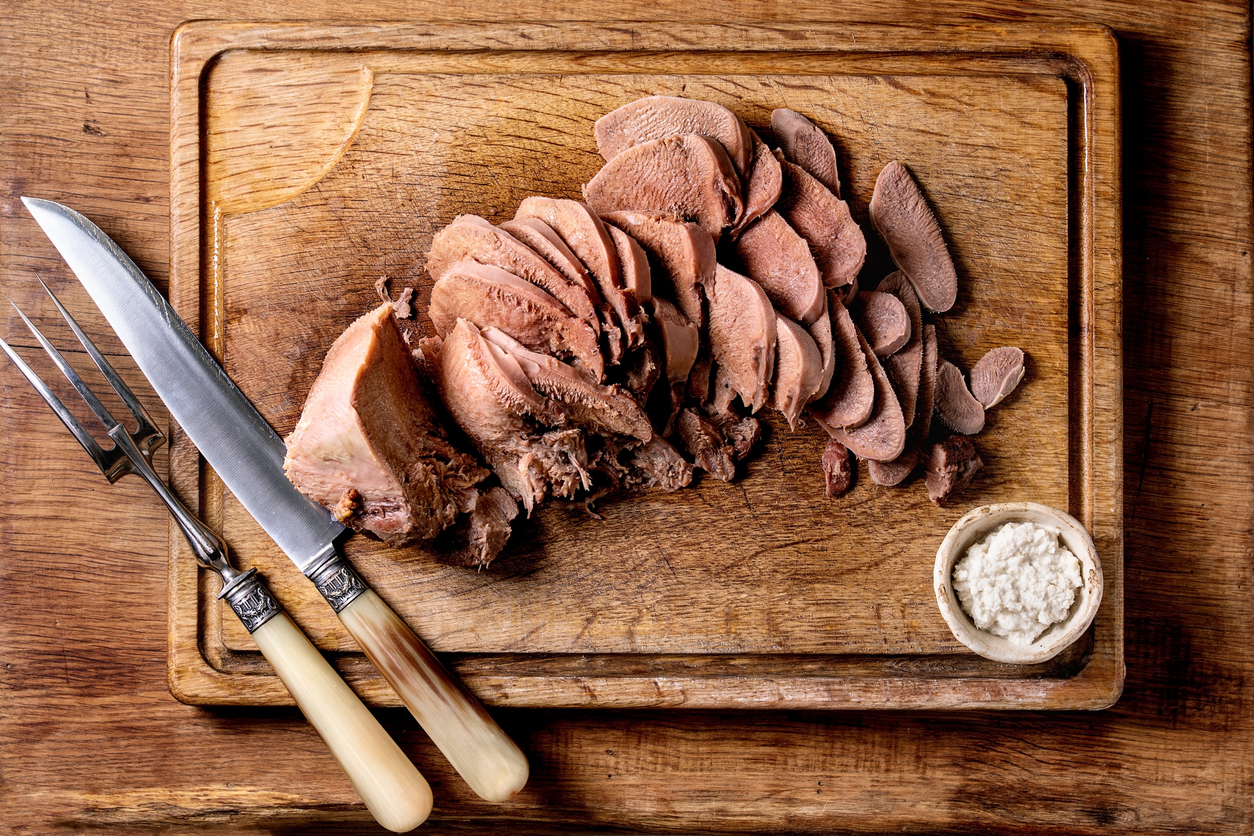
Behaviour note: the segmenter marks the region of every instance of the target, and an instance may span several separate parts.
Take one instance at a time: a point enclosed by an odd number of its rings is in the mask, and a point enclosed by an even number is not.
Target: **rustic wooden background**
[[[185,20],[208,18],[637,20],[814,19],[924,24],[965,20],[1069,20],[1108,24],[1120,38],[1124,82],[1126,686],[1121,702],[1102,713],[785,713],[502,711],[497,716],[532,757],[533,780],[514,804],[493,807],[474,798],[404,712],[380,715],[433,784],[437,800],[429,832],[737,831],[742,832],[1249,833],[1254,826],[1254,670],[1251,523],[1251,203],[1250,10],[1248,3],[1050,3],[741,2],[686,4],[559,2],[542,9],[519,3],[293,3],[42,3],[11,0],[0,11],[0,290],[35,309],[31,273],[63,270],[16,199],[24,193],[71,201],[92,217],[114,219],[106,229],[160,285],[168,276],[168,37]],[[315,735],[291,709],[193,709],[174,700],[166,687],[165,512],[136,481],[109,488],[12,368],[0,365],[0,456],[0,821],[13,833],[378,833]],[[7,311],[1,334],[29,347],[17,318]]]

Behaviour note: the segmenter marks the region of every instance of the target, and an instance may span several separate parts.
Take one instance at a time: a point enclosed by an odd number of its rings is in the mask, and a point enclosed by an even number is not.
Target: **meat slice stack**
[[[528,515],[548,497],[585,502],[622,487],[684,488],[697,470],[727,481],[763,437],[762,408],[774,408],[794,430],[807,414],[831,436],[821,462],[829,494],[840,494],[852,484],[851,454],[868,460],[872,481],[900,485],[919,464],[928,470],[928,493],[938,502],[968,481],[981,464],[972,444],[933,438],[935,426],[969,434],[981,428],[985,409],[1007,396],[1023,376],[1023,353],[1011,347],[997,349],[976,367],[974,396],[957,367],[940,358],[934,329],[922,316],[950,309],[957,296],[956,274],[935,216],[910,173],[897,161],[884,166],[868,209],[900,269],[872,289],[858,287],[868,243],[841,194],[835,147],[819,127],[794,111],[779,108],[770,117],[776,149],[722,104],[653,95],[623,106],[597,120],[594,138],[606,164],[583,188],[583,200],[528,196],[499,227],[475,215],[461,215],[435,234],[425,265],[434,283],[427,313],[436,335],[410,347],[451,418],[500,484],[485,490],[488,471],[451,446],[416,379],[410,355],[383,307],[351,326],[332,349],[290,444],[289,473],[298,486],[358,528],[395,543],[442,536],[453,561],[484,565],[501,549],[519,503]]]

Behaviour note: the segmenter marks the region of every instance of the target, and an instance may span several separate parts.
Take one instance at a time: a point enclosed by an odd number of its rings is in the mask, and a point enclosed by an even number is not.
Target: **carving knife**
[[[530,772],[525,756],[469,692],[453,678],[413,632],[357,574],[335,546],[346,529],[323,508],[297,491],[284,474],[285,445],[166,301],[119,246],[82,214],[55,202],[24,197],[22,201],[100,309],[174,418],[232,493],[290,559],[313,582],[367,656],[394,689],[435,744],[478,795],[488,801],[504,801],[523,788]]]

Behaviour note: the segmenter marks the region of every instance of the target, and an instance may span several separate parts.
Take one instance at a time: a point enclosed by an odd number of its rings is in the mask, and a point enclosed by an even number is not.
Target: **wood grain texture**
[[[732,485],[708,480],[679,493],[644,492],[599,503],[602,519],[551,504],[517,527],[510,550],[487,573],[440,566],[421,547],[395,551],[356,537],[346,545],[351,560],[436,651],[446,652],[485,701],[516,706],[1101,708],[1116,699],[1122,682],[1120,432],[1117,415],[1096,445],[1092,416],[1116,414],[1120,372],[1118,177],[1117,71],[1110,33],[1098,28],[949,27],[922,34],[884,27],[789,27],[759,32],[754,52],[740,49],[743,26],[636,26],[629,40],[613,27],[353,26],[206,23],[187,26],[175,38],[172,298],[178,310],[201,314],[200,334],[279,434],[289,433],[329,344],[367,307],[380,274],[418,289],[420,311],[431,285],[422,263],[434,232],[463,212],[504,219],[532,193],[575,197],[601,166],[591,124],[619,104],[656,92],[720,101],[758,127],[781,105],[807,114],[836,138],[847,161],[845,194],[863,221],[877,173],[890,158],[908,161],[936,207],[962,275],[961,303],[937,321],[944,353],[967,368],[995,345],[1028,344],[1032,378],[977,439],[989,467],[952,507],[933,507],[917,479],[901,490],[864,486],[838,501],[825,497],[818,463],[827,437],[815,425],[796,433],[774,419],[766,449]],[[937,612],[930,579],[935,548],[956,517],[975,504],[1013,499],[1039,500],[1084,516],[1101,544],[1108,591],[1094,635],[1051,664],[1019,669],[969,663]],[[186,564],[185,548],[176,543],[171,569],[187,588],[171,591],[172,679],[181,698],[206,705],[287,703],[243,632]],[[396,705],[396,697],[355,659],[356,648],[318,596],[215,478],[199,499],[202,516],[221,529],[242,564],[260,568],[321,647],[347,653],[356,683],[379,704]],[[861,281],[870,287],[893,268],[879,241]],[[192,496],[199,471],[192,455],[176,476]],[[753,659],[771,654],[771,672],[755,673]],[[269,170],[301,173],[267,180]]]
[[[613,9],[614,18],[676,22],[736,19],[771,26],[783,20],[884,21],[911,28],[958,20],[1109,24],[1119,36],[1124,113],[1124,417],[1126,686],[1119,704],[1105,712],[768,712],[495,710],[532,759],[533,777],[522,797],[503,807],[481,803],[460,783],[406,714],[388,709],[379,715],[431,782],[437,800],[428,832],[654,832],[1226,834],[1253,832],[1251,738],[1254,733],[1254,610],[1251,550],[1251,279],[1250,12],[1247,2],[901,2],[668,4],[627,0]],[[379,833],[312,732],[290,708],[199,709],[175,701],[166,684],[166,514],[137,482],[106,487],[70,438],[7,364],[0,367],[0,459],[5,479],[0,508],[0,819],[13,833]],[[38,269],[77,313],[91,306],[16,200],[23,193],[67,201],[97,220],[163,288],[168,274],[169,38],[184,20],[258,15],[238,3],[137,1],[128,5],[9,3],[0,12],[0,283],[17,303],[49,322],[30,273]],[[534,7],[459,3],[280,3],[263,7],[269,17],[453,20],[537,18]],[[557,3],[542,10],[547,21],[590,20],[606,14],[603,4]],[[97,316],[81,317],[94,340],[119,350]],[[8,313],[0,334],[29,349],[20,321]]]

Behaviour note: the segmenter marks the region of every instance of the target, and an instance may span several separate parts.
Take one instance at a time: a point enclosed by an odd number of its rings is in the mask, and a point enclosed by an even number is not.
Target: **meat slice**
[[[776,338],[776,315],[768,297],[759,284],[718,264],[712,288],[707,288],[709,295],[709,317],[708,336],[712,358],[726,375],[732,389],[753,413],[767,403],[775,362]]]
[[[548,494],[572,499],[578,490],[590,487],[586,450],[579,430],[549,428],[566,422],[566,413],[556,403],[536,392],[516,359],[505,350],[485,340],[477,327],[460,318],[437,348],[422,347],[432,355],[427,360],[436,373],[438,387],[451,416],[480,452],[504,487],[515,498],[522,502],[528,513]]]
[[[713,280],[717,261],[717,252],[713,238],[700,226],[663,213],[631,210],[606,213],[605,221],[626,233],[639,243],[649,257],[655,292],[675,302],[689,321],[699,326],[704,326],[703,291]]]
[[[934,326],[929,324],[922,329],[920,370],[917,391],[915,419],[907,428],[906,448],[898,458],[890,462],[868,461],[868,470],[872,481],[882,486],[895,486],[905,481],[924,457],[922,451],[928,440],[934,403],[934,393],[938,352]],[[904,350],[888,360],[891,362],[903,354]],[[889,370],[891,378],[891,364]]]
[[[829,427],[829,434],[865,460],[890,461],[899,457],[905,448],[906,432],[901,408],[885,372],[863,336],[859,333],[859,339],[874,381],[875,393],[875,404],[872,413],[865,423],[855,428]]]
[[[972,369],[970,379],[971,391],[975,398],[987,409],[997,404],[1012,392],[1023,379],[1025,371],[1023,351],[1016,347],[1007,346],[994,349],[985,354]]]
[[[551,226],[539,219],[529,217],[512,219],[499,224],[500,228],[506,231],[538,253],[573,284],[583,287],[596,305],[602,301],[598,289],[586,267]]]
[[[840,184],[834,146],[824,132],[808,118],[790,109],[780,107],[771,113],[771,124],[776,143],[787,160],[803,169],[830,190],[836,197],[840,197]]]
[[[661,437],[655,435],[649,442],[632,450],[628,462],[631,472],[629,481],[651,487],[658,487],[667,492],[673,492],[690,485],[693,474],[693,466],[679,454],[673,446]]]
[[[969,485],[977,471],[983,466],[983,462],[970,439],[960,436],[952,436],[928,448],[924,457],[926,466],[925,481],[930,501],[940,506],[951,496]]]
[[[599,332],[599,327],[595,305],[586,288],[571,282],[534,250],[504,230],[475,215],[462,215],[435,234],[427,259],[427,269],[433,280],[438,280],[457,263],[467,259],[501,268],[540,287],[560,302],[565,308]]]
[[[706,417],[692,409],[683,409],[679,414],[677,422],[677,433],[687,451],[693,456],[696,466],[722,481],[729,482],[736,476],[736,465],[732,449],[726,445],[722,434],[716,425]]]
[[[603,378],[604,362],[598,346],[596,334],[586,322],[574,316],[552,296],[538,287],[501,268],[466,259],[447,268],[433,287],[427,313],[441,338],[450,332],[460,317],[482,328],[495,326],[531,349],[562,357],[568,357],[597,382]]]
[[[853,282],[866,259],[866,242],[862,231],[850,214],[848,204],[837,197],[825,186],[798,166],[782,159],[783,187],[776,209],[808,243],[827,287],[841,287]]]
[[[811,325],[824,310],[826,290],[807,243],[777,211],[770,210],[745,230],[735,242],[735,252],[746,275],[758,282],[781,313],[805,326]]]
[[[393,545],[433,538],[451,524],[477,493],[474,486],[490,475],[474,458],[453,448],[420,385],[408,351],[393,320],[390,304],[385,303],[359,318],[334,342],[312,387],[294,431],[288,437],[284,465],[287,476],[297,489],[333,512],[343,523]]]
[[[881,281],[878,291],[882,293],[890,293],[900,301],[909,317],[910,327],[910,337],[904,346],[887,358],[885,365],[894,389],[901,403],[908,430],[913,425],[922,369],[923,351],[923,326],[921,309],[916,295],[909,281],[901,271],[896,271]]]
[[[833,339],[832,322],[825,293],[822,313],[807,330],[814,341],[819,352],[822,362],[822,366],[819,386],[811,397],[811,402],[816,401],[824,397],[828,391],[832,382],[836,365],[836,349]]]
[[[887,245],[894,261],[912,282],[923,306],[934,313],[948,311],[957,299],[957,278],[953,263],[936,218],[914,179],[903,164],[891,160],[878,175],[869,209],[872,222]]]
[[[772,405],[783,414],[791,429],[796,429],[796,421],[804,407],[821,385],[823,372],[823,361],[817,346],[805,329],[795,322],[777,313],[776,318],[776,360],[772,390],[773,396]]]
[[[647,417],[636,401],[617,386],[603,386],[590,382],[574,368],[548,355],[532,351],[498,329],[486,328],[480,332],[487,341],[509,352],[518,363],[535,391],[561,405],[570,422],[602,432],[625,435],[647,442],[652,436],[652,429]]]
[[[623,105],[598,119],[593,127],[598,150],[608,162],[629,148],[654,140],[685,134],[697,134],[714,141],[722,147],[740,176],[748,177],[752,160],[752,132],[739,117],[721,105],[707,101],[667,96],[651,96]]]
[[[634,295],[635,300],[641,305],[650,301],[652,297],[651,270],[647,255],[636,240],[614,226],[606,226],[615,245],[620,262],[624,290]]]
[[[903,303],[895,295],[874,291],[860,291],[851,312],[857,325],[867,340],[876,356],[882,358],[893,354],[907,343],[911,334],[911,321]]]
[[[518,514],[518,503],[501,487],[494,487],[483,493],[477,493],[465,517],[436,541],[433,548],[437,561],[445,564],[485,568],[503,549],[511,533],[511,524]]]
[[[774,206],[780,196],[783,183],[780,163],[766,144],[760,138],[756,132],[751,130],[753,143],[753,162],[749,177],[742,185],[743,208],[740,216],[730,231],[731,236],[737,236],[754,221]]]
[[[895,459],[886,463],[868,459],[868,475],[875,484],[887,487],[897,486],[906,480],[918,464],[920,453],[918,449],[908,447]]]
[[[610,160],[583,188],[584,199],[593,210],[602,214],[622,210],[653,210],[696,222],[715,239],[740,216],[742,209],[739,179],[730,161],[720,145],[699,135],[689,134],[650,141],[627,149]]]
[[[832,292],[828,298],[831,327],[835,349],[835,371],[827,394],[811,406],[811,412],[824,426],[850,428],[860,426],[870,418],[875,404],[876,389],[866,356],[862,349],[862,338],[845,307]]]
[[[938,365],[936,379],[936,414],[945,425],[956,432],[966,435],[976,434],[983,429],[985,420],[984,406],[969,391],[960,370],[947,360],[941,359]]]
[[[826,495],[830,498],[840,496],[847,492],[853,485],[854,472],[848,448],[834,438],[829,438],[821,458],[821,466],[825,476]]]
[[[670,384],[686,384],[700,347],[700,333],[698,327],[685,316],[669,301],[662,297],[654,297],[652,301],[653,321],[656,325],[663,351],[665,373]]]
[[[638,315],[638,304],[623,293],[621,266],[614,243],[604,223],[587,205],[578,201],[532,196],[523,200],[515,214],[515,219],[533,218],[544,222],[554,230],[584,265],[592,276],[603,299],[609,304],[625,345],[630,347],[639,345],[644,338]]]

